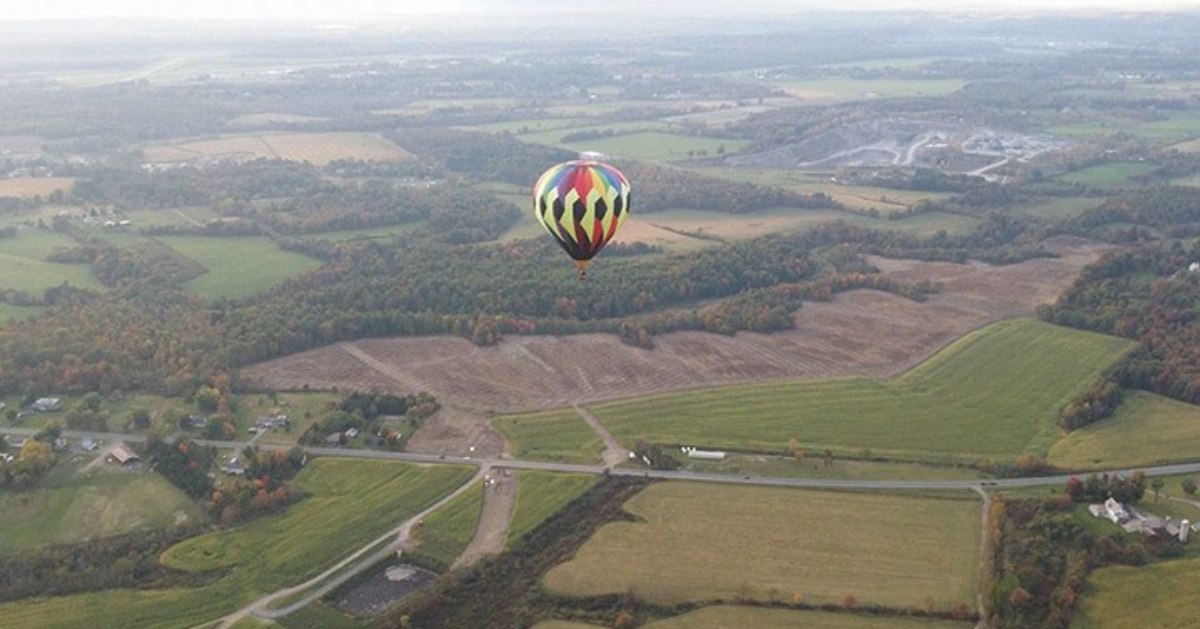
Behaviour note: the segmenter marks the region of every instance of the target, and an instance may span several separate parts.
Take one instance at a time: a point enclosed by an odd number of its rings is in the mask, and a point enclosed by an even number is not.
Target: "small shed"
[[[110,456],[113,461],[125,467],[128,467],[140,462],[140,458],[137,454],[130,450],[126,444],[122,443],[117,443],[110,451]]]

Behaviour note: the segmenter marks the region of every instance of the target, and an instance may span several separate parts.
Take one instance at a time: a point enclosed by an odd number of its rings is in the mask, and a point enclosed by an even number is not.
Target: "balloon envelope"
[[[533,189],[533,213],[540,223],[581,268],[611,240],[629,212],[630,186],[624,174],[610,165],[601,162],[580,160],[562,163],[550,168],[538,180]]]

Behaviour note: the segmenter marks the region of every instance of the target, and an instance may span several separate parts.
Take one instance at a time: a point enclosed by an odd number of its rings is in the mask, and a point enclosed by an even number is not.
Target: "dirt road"
[[[473,565],[482,557],[499,555],[506,546],[508,532],[516,500],[518,486],[517,475],[506,469],[493,469],[485,477],[485,483],[491,482],[485,488],[484,503],[474,538],[453,565],[452,569]]]

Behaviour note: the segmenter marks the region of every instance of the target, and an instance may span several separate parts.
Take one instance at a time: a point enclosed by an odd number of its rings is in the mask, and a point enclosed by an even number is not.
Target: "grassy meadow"
[[[0,303],[0,325],[13,320],[22,320],[29,316],[34,315],[43,310],[45,308],[29,306],[28,307],[16,306],[5,303]]]
[[[1155,168],[1154,164],[1142,162],[1112,162],[1096,165],[1068,173],[1059,177],[1059,180],[1072,183],[1101,187],[1112,187],[1121,185],[1138,176],[1146,174]]]
[[[1089,575],[1085,592],[1079,604],[1078,610],[1070,625],[1070,629],[1182,629],[1200,627],[1200,559],[1188,559],[1163,562],[1141,567],[1116,566],[1102,568]]]
[[[527,470],[518,472],[517,497],[508,533],[508,544],[514,543],[570,502],[584,493],[598,481],[595,476],[580,474],[568,474]]]
[[[492,425],[512,444],[514,457],[558,462],[588,464],[600,462],[599,453],[605,448],[602,441],[574,409],[561,409],[544,412],[496,417]]]
[[[874,453],[923,457],[952,455],[971,458],[1013,458],[1025,452],[1045,454],[1058,436],[1057,412],[1133,346],[1129,341],[1029,320],[1012,320],[992,325],[962,338],[912,370],[888,383],[857,378],[819,381],[794,381],[738,386],[628,400],[598,405],[592,409],[617,437],[628,445],[640,439],[657,443],[699,445],[740,450],[782,451],[794,436],[806,448],[830,448],[840,451],[870,450]],[[520,448],[537,451],[539,443],[517,441]]]
[[[849,593],[860,603],[902,607],[932,601],[938,609],[975,601],[979,536],[980,507],[977,500],[813,491],[674,482],[654,484],[628,501],[625,510],[641,520],[606,523],[570,560],[547,571],[542,583],[552,591],[577,596],[632,593],[648,601],[667,604],[739,597],[765,601],[779,596],[788,601],[798,593],[809,603],[839,603]]]
[[[737,627],[752,627],[756,629],[969,629],[972,625],[966,622],[873,616],[862,614],[840,612],[806,611],[721,605],[705,607],[683,615],[647,624],[643,629],[731,629]]]
[[[209,271],[185,284],[188,290],[208,298],[239,298],[267,290],[290,278],[320,266],[320,261],[298,253],[283,251],[267,237],[245,237],[217,238],[198,236],[171,236],[158,239],[164,244],[205,267]]]
[[[474,538],[483,505],[484,489],[482,484],[477,483],[426,518],[418,533],[418,553],[431,558],[443,565],[448,566],[452,565]]]
[[[98,537],[105,537],[143,530],[166,528],[189,520],[194,521],[204,517],[199,506],[161,476],[150,472],[130,473],[107,464],[88,474],[80,473],[77,465],[59,463],[70,470],[55,470],[56,475],[70,477],[56,486],[20,493],[0,491],[0,551],[79,542]]]
[[[121,590],[22,601],[0,605],[0,614],[7,629],[64,629],[84,626],[142,628],[189,628],[211,621],[271,591],[306,580],[335,560],[429,506],[473,476],[470,468],[450,466],[420,466],[387,462],[317,459],[296,477],[294,488],[309,496],[277,515],[260,518],[242,527],[207,534],[178,543],[162,555],[164,565],[191,572],[221,571],[209,585],[149,591]]]
[[[39,294],[46,289],[67,283],[80,288],[102,289],[87,264],[63,264],[48,262],[46,258],[57,250],[76,247],[77,243],[66,235],[39,229],[21,229],[15,237],[0,239],[0,283],[0,288],[26,291],[32,294]]]
[[[1194,459],[1199,455],[1195,444],[1200,443],[1200,406],[1188,404],[1141,391],[1129,391],[1113,416],[1072,431],[1052,447],[1049,453],[1049,461],[1058,466],[1071,469],[1110,468]]]

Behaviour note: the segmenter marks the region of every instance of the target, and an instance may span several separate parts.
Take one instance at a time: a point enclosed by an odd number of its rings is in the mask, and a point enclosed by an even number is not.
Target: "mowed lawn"
[[[508,543],[513,544],[566,505],[584,493],[596,483],[597,477],[591,475],[559,473],[526,470],[518,473],[517,497],[508,533]]]
[[[171,527],[189,520],[195,521],[204,517],[199,506],[159,475],[150,472],[134,473],[105,469],[92,478],[82,478],[63,486],[18,493],[0,492],[0,551],[79,542],[96,537],[106,537],[136,531]]]
[[[1200,456],[1200,406],[1188,404],[1145,392],[1129,391],[1114,416],[1072,431],[1050,449],[1049,461],[1058,466],[1071,469],[1108,468],[1195,459]]]
[[[710,606],[673,618],[646,624],[643,629],[731,629],[744,627],[758,629],[970,629],[971,623],[940,620],[872,616],[854,613],[808,611],[732,606]]]
[[[38,295],[46,289],[66,283],[81,288],[101,289],[102,287],[93,275],[89,266],[85,264],[63,264],[48,262],[46,258],[57,250],[76,247],[77,243],[66,235],[39,229],[21,229],[13,238],[0,238],[0,289],[10,289],[24,291]]]
[[[604,448],[603,441],[574,409],[560,409],[543,412],[497,417],[492,424],[512,445],[514,457],[569,463],[591,464],[600,462],[600,453]]]
[[[594,406],[592,410],[626,445],[641,440],[669,444],[687,444],[747,450],[783,450],[794,436],[807,448],[870,449],[876,453],[945,454],[976,458],[1006,458],[1029,452],[1044,454],[1058,437],[1057,419],[1060,409],[1134,345],[1128,340],[1026,320],[1003,321],[966,336],[890,383],[858,379],[784,382],[723,388],[643,398]]]
[[[22,601],[0,605],[4,629],[62,629],[83,627],[162,628],[189,628],[207,623],[281,587],[302,582],[354,549],[361,546],[437,501],[473,475],[471,468],[452,466],[423,466],[377,461],[316,459],[295,480],[295,489],[309,496],[280,514],[260,518],[242,527],[203,535],[177,544],[163,553],[162,562],[173,568],[198,572],[224,570],[223,576],[202,587],[148,591],[120,590]]]
[[[1169,561],[1141,567],[1116,566],[1103,568],[1092,573],[1087,579],[1085,593],[1081,600],[1078,610],[1070,625],[1071,629],[1192,629],[1200,626],[1200,559]]]
[[[975,499],[929,498],[676,482],[662,482],[649,487],[625,503],[627,512],[645,521],[608,523],[581,547],[574,558],[549,570],[542,582],[552,591],[581,596],[631,592],[649,601],[668,604],[740,597],[763,600],[779,597],[789,600],[798,593],[811,603],[840,603],[850,593],[859,603],[903,607],[932,600],[939,609],[975,601],[981,508]]]
[[[269,289],[292,277],[321,266],[321,261],[301,254],[282,250],[267,237],[227,237],[173,236],[158,238],[161,242],[205,267],[207,272],[187,283],[186,289],[207,298],[225,297],[236,298],[252,295]]]

